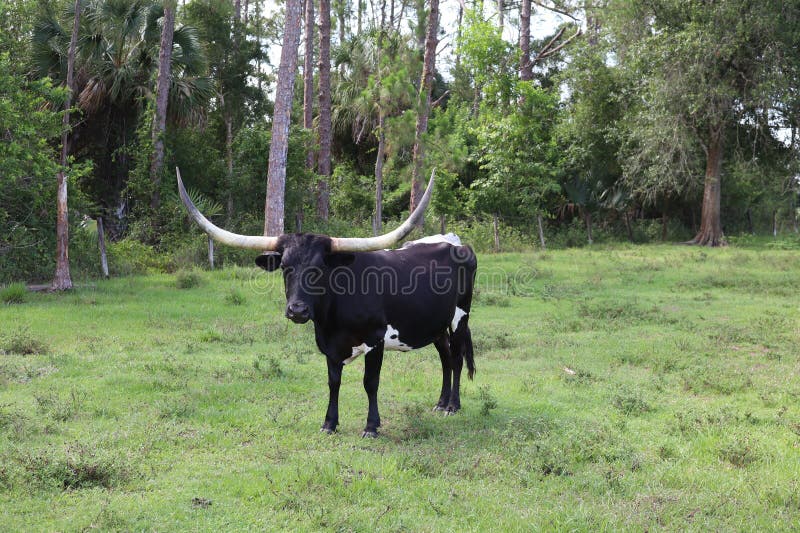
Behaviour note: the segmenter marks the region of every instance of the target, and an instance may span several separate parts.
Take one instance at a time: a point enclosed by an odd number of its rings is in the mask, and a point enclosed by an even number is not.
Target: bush
[[[176,286],[180,289],[187,289],[199,286],[203,280],[201,275],[196,270],[186,270],[180,271],[176,274]]]
[[[7,286],[0,290],[0,301],[6,304],[20,304],[27,301],[29,294],[26,286],[22,283],[15,283]]]
[[[32,355],[45,354],[49,351],[47,344],[32,336],[25,327],[19,330],[15,333],[8,337],[3,337],[0,346],[0,351],[8,354],[19,355]]]
[[[162,272],[167,270],[168,262],[167,258],[158,254],[153,248],[132,238],[128,238],[108,244],[107,249],[110,273],[116,276],[122,276],[136,274],[145,274],[152,271]]]
[[[240,290],[236,288],[231,288],[229,292],[225,296],[225,302],[230,305],[243,305],[246,301],[244,293]]]

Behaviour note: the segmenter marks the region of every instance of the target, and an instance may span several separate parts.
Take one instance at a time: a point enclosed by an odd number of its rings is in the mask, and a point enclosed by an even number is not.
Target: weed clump
[[[39,355],[46,354],[49,349],[47,344],[30,334],[27,328],[23,328],[8,336],[0,339],[0,352],[13,355]]]
[[[284,377],[285,373],[279,361],[276,357],[271,356],[266,358],[262,357],[254,358],[253,365],[254,370],[263,378],[268,379]]]
[[[14,283],[0,289],[0,301],[8,305],[15,304],[21,304],[27,301],[29,294],[26,286],[22,283]]]
[[[176,285],[178,289],[190,289],[198,286],[203,282],[202,277],[196,270],[181,270],[176,275]]]
[[[240,290],[236,288],[231,288],[224,298],[225,302],[230,305],[237,305],[235,306],[243,305],[246,301],[244,293]]]
[[[40,413],[51,416],[55,421],[64,422],[74,418],[81,411],[85,398],[85,394],[80,393],[73,389],[67,396],[63,397],[55,391],[50,391],[43,394],[35,395],[35,400],[37,404],[37,408]]]
[[[484,416],[488,416],[492,410],[496,409],[498,405],[496,398],[488,386],[480,386],[479,389],[479,398],[481,402],[481,406],[480,413]]]
[[[754,447],[749,438],[737,437],[719,447],[718,454],[719,458],[738,468],[743,468],[754,463],[760,459],[760,452]]]
[[[81,444],[74,444],[66,447],[63,456],[54,454],[47,450],[43,450],[23,455],[18,459],[23,468],[34,482],[46,486],[55,487],[65,490],[71,490],[96,487],[111,488],[129,477],[129,469],[124,461],[115,460],[109,457],[99,456],[96,451]]]
[[[638,391],[622,390],[614,395],[612,402],[615,407],[624,414],[628,416],[635,416],[643,414],[652,410],[652,408],[649,404]]]

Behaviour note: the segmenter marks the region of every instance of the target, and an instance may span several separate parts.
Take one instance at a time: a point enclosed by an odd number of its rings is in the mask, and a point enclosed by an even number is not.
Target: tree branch
[[[572,41],[583,33],[580,28],[571,36],[554,48],[551,48],[555,41],[559,39],[564,32],[564,28],[562,28],[550,42],[543,48],[532,62],[532,64],[536,64],[540,60],[550,56],[562,49]]]
[[[577,22],[580,21],[576,17],[569,13],[565,11],[554,6],[549,6],[545,4],[538,0],[532,0],[533,3],[538,6],[553,12],[566,16]]]

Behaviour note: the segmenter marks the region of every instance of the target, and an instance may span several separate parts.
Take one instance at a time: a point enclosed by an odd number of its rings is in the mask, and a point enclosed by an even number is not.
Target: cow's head
[[[330,272],[337,267],[349,265],[356,259],[352,252],[332,251],[332,239],[326,236],[311,234],[285,234],[280,237],[275,251],[267,252],[257,257],[255,262],[260,267],[269,272],[280,268],[284,279],[286,298],[286,317],[297,323],[304,323],[313,318],[321,298],[328,292]]]
[[[234,234],[216,226],[203,216],[194,205],[186,192],[178,169],[177,176],[179,194],[191,217],[209,236],[221,243],[236,247],[258,250],[264,252],[255,260],[258,266],[268,271],[273,271],[280,268],[283,272],[287,302],[286,317],[301,324],[312,318],[318,299],[324,294],[327,287],[328,275],[333,268],[349,264],[354,258],[353,252],[373,251],[392,247],[407,235],[420,222],[432,195],[435,170],[432,174],[425,192],[414,212],[395,230],[380,236],[365,238],[341,238],[312,234],[285,234],[278,237],[268,236],[250,236]]]

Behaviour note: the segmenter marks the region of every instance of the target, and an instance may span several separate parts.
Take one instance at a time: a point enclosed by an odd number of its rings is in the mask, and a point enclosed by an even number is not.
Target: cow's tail
[[[464,357],[468,370],[468,376],[471,381],[473,379],[476,369],[474,361],[474,354],[471,334],[469,327],[465,327],[463,346],[463,351]]]
[[[469,327],[470,312],[477,267],[477,259],[471,246],[458,247],[461,252],[458,260],[460,268],[459,272],[460,294],[458,305],[466,314],[462,319],[453,333],[455,344],[467,365],[469,379],[472,380],[476,371],[473,344]]]

